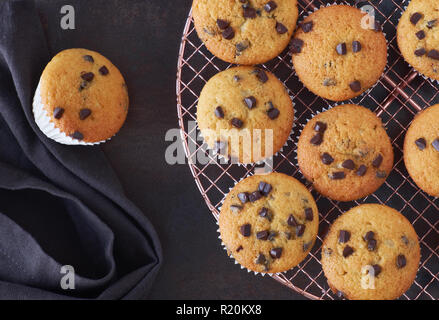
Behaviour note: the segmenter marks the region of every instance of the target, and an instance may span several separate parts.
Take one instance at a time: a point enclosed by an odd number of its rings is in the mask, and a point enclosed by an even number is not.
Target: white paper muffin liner
[[[413,66],[409,63],[401,53],[401,55],[404,60],[410,68],[411,68],[420,76],[426,80],[427,80],[433,83],[434,84],[439,84],[439,80],[428,77],[419,71]],[[400,19],[401,19],[403,14],[406,12],[408,5],[406,5],[401,13],[401,16],[399,20],[398,21],[398,27],[399,25]],[[398,44],[398,49],[400,50],[399,46]],[[410,0],[409,4],[411,2]]]
[[[111,138],[97,142],[86,142],[75,139],[67,135],[58,128],[56,128],[50,117],[46,111],[42,102],[40,89],[41,83],[41,78],[35,92],[33,100],[33,110],[34,116],[36,123],[42,132],[49,138],[59,143],[67,145],[83,145],[81,146],[97,145],[105,142],[111,139]]]
[[[311,252],[315,245],[317,238],[317,234],[314,240],[313,245],[309,250],[306,256],[295,266],[291,268],[284,271],[275,273],[263,272],[258,272],[247,268],[242,265],[235,259],[230,251],[222,240],[219,225],[219,221],[215,221],[218,227],[217,231],[218,233],[218,238],[221,242],[221,246],[226,252],[229,258],[233,260],[234,264],[239,265],[241,269],[247,270],[248,273],[252,273],[255,275],[260,275],[263,277],[268,274],[269,276],[285,274],[298,266],[303,262],[304,262]],[[220,203],[221,205],[217,208],[220,213],[225,200],[232,189],[239,183],[243,180],[256,174],[249,172],[243,177],[238,180],[240,181],[235,182],[233,187],[229,187],[229,191],[223,198]],[[315,201],[314,197],[312,197],[314,200]]]
[[[373,90],[383,78],[384,75],[387,69],[389,54],[388,50],[389,46],[386,34],[382,27],[381,32],[383,33],[386,43],[386,48],[387,53],[386,64],[381,75],[375,83],[370,87],[360,94],[351,98],[345,100],[337,101],[329,99],[316,95],[325,100],[330,101],[337,103],[340,103],[344,101],[347,101],[358,98],[362,98]],[[341,3],[333,2],[334,3],[329,3],[325,5],[322,5],[313,9],[312,11],[308,11],[302,18],[302,20],[298,23],[297,28],[300,28],[300,24],[308,17],[313,13],[321,9],[332,6],[340,5],[344,5],[352,7],[361,10],[354,6],[345,3]],[[295,70],[293,62],[292,65],[292,70],[294,74],[302,85],[309,90],[307,86],[303,83]],[[292,54],[293,53],[289,52],[288,56],[291,56],[291,63],[292,61]],[[292,38],[294,38],[294,34],[293,36]]]

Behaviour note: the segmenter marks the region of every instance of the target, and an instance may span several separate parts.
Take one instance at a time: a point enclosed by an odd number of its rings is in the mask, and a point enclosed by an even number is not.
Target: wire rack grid
[[[309,188],[316,200],[320,213],[319,232],[316,243],[308,257],[297,267],[282,275],[274,275],[273,278],[282,284],[311,299],[337,299],[336,295],[330,290],[320,264],[320,254],[322,241],[331,223],[342,213],[357,205],[364,203],[380,203],[392,207],[401,212],[411,221],[419,236],[422,257],[420,267],[414,285],[399,299],[439,299],[439,201],[422,192],[409,177],[403,162],[403,142],[406,131],[414,117],[418,112],[435,103],[439,103],[439,91],[436,83],[422,77],[407,64],[401,56],[396,41],[396,27],[403,10],[409,1],[394,0],[362,1],[337,1],[345,4],[361,6],[367,4],[374,6],[376,19],[380,21],[387,38],[389,55],[386,70],[376,86],[366,94],[346,102],[358,104],[368,107],[381,117],[393,144],[395,155],[395,165],[384,185],[374,194],[358,201],[350,202],[336,202],[319,195],[299,172],[295,157],[295,143],[290,143],[274,158],[273,170],[289,174],[300,180]],[[232,66],[212,55],[200,41],[194,28],[192,16],[190,11],[185,25],[179,53],[176,85],[178,118],[181,131],[181,137],[191,172],[198,188],[214,218],[218,219],[221,202],[232,186],[242,178],[247,176],[255,170],[255,165],[241,166],[223,163],[208,153],[195,125],[198,96],[207,80],[215,74]],[[299,128],[318,111],[334,105],[334,103],[315,96],[302,85],[295,74],[287,50],[276,58],[261,66],[276,75],[285,85],[292,95],[295,104],[296,128]],[[315,9],[333,2],[317,0],[299,0],[300,19]],[[200,154],[207,158],[207,164],[200,164],[196,159]],[[297,141],[297,134],[299,130],[295,130],[293,141]]]

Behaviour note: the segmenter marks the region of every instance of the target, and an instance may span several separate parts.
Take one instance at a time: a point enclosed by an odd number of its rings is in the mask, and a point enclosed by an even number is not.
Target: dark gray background
[[[220,246],[216,231],[217,227],[197,188],[187,165],[168,166],[165,161],[165,151],[170,142],[164,142],[167,130],[178,127],[176,108],[175,86],[177,59],[182,31],[192,0],[67,0],[38,0],[37,4],[46,32],[52,55],[64,49],[75,47],[82,47],[98,51],[110,59],[122,72],[128,85],[131,102],[127,122],[118,135],[102,147],[118,175],[129,198],[148,216],[158,232],[163,248],[165,261],[149,297],[153,299],[298,299],[303,298],[270,278],[256,277],[242,270],[230,260]],[[60,8],[66,4],[74,5],[76,13],[76,30],[61,30],[60,25]]]

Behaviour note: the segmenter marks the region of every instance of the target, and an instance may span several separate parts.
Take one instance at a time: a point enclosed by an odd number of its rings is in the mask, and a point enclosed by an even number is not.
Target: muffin
[[[324,273],[332,290],[340,296],[353,300],[387,300],[396,299],[409,289],[416,276],[420,260],[420,248],[417,235],[411,224],[402,214],[387,206],[375,204],[365,204],[356,207],[338,217],[331,227],[323,243],[321,260]]]
[[[439,80],[439,16],[438,12],[439,8],[437,0],[412,0],[403,14],[398,24],[397,31],[397,40],[399,48],[405,60],[420,73],[434,80]]]
[[[296,26],[298,15],[297,0],[277,0],[273,1],[263,0],[194,0],[192,6],[192,12],[195,28],[199,37],[203,41],[207,48],[212,54],[225,61],[236,64],[247,65],[260,64],[272,59],[281,53],[287,46]]]
[[[385,181],[392,168],[394,157],[391,142],[379,118],[368,109],[357,105],[348,104],[338,106],[317,115],[306,124],[299,138],[297,151],[299,168],[306,179],[313,183],[314,188],[323,195],[332,199],[340,201],[352,201],[369,195],[376,191]]]
[[[286,271],[299,264],[307,255],[313,246],[317,235],[319,219],[317,206],[310,192],[297,180],[284,174],[274,172],[267,175],[257,175],[251,176],[241,181],[229,192],[222,206],[219,218],[219,225],[221,238],[229,254],[242,266],[254,272],[269,273],[278,273]]]
[[[404,161],[407,169],[411,177],[419,187],[433,197],[439,197],[439,105],[437,104],[424,110],[415,117],[406,134],[404,145]]]
[[[292,102],[283,84],[272,73],[253,67],[240,66],[219,73],[210,79],[203,88],[197,105],[197,122],[202,135],[210,148],[241,163],[251,163],[261,161],[270,157],[281,149],[288,139],[292,129],[294,114]]]
[[[33,111],[36,123],[46,136],[60,143],[70,145],[91,145],[103,142],[115,135],[122,126],[127,116],[129,101],[127,87],[123,77],[117,68],[107,59],[97,52],[84,49],[69,49],[60,52],[49,62],[43,72],[36,90],[33,102]]]
[[[347,100],[358,96],[371,87],[378,81],[385,68],[387,60],[387,45],[385,37],[378,23],[371,30],[367,24],[362,23],[365,14],[361,10],[345,5],[333,5],[319,9],[304,19],[291,42],[292,61],[296,72],[299,78],[306,87],[315,94],[326,99],[337,101]]]

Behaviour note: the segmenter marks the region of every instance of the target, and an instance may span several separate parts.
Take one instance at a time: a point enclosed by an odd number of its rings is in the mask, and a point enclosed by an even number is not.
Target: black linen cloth
[[[70,298],[103,299],[135,299],[145,297],[159,269],[162,259],[160,243],[153,227],[144,214],[125,196],[118,180],[99,146],[90,147],[61,145],[45,137],[37,127],[32,115],[32,99],[42,71],[51,58],[44,32],[33,1],[13,0],[0,2],[0,299],[66,299]],[[61,269],[62,265],[71,265],[75,271],[75,290],[62,290],[60,283],[62,276]]]

